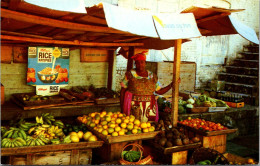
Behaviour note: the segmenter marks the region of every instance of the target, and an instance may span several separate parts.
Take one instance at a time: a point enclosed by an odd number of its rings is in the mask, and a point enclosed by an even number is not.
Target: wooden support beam
[[[113,75],[114,61],[115,54],[114,52],[116,51],[112,50],[108,50],[108,58],[109,56],[108,61],[108,77],[107,88],[110,90],[112,90],[113,79]]]
[[[1,35],[1,40],[9,40],[22,41],[36,43],[45,43],[50,44],[67,45],[85,46],[92,46],[96,47],[99,46],[106,47],[115,46],[119,47],[124,46],[143,46],[143,43],[104,43],[86,42],[82,42],[77,40],[73,41],[54,40],[42,39],[31,38],[25,37],[11,36],[5,35]]]
[[[207,21],[216,19],[232,14],[230,13],[223,13],[209,17],[204,18],[197,20],[196,19],[197,24]]]
[[[130,47],[129,49],[128,56],[127,69],[127,71],[130,71],[133,67],[133,59],[130,57],[134,56],[134,47]]]
[[[42,36],[38,35],[28,34],[24,33],[14,32],[9,31],[1,30],[1,34],[13,35],[17,35],[25,37],[31,37],[45,39],[53,39],[50,37]]]
[[[178,116],[178,107],[179,89],[179,81],[178,81],[180,77],[180,73],[181,55],[181,49],[182,39],[177,39],[176,41],[175,39],[174,50],[174,55],[173,72],[173,78],[172,95],[172,100],[173,98],[172,105],[172,110],[171,115],[173,123],[174,128],[175,127],[177,126]]]
[[[53,27],[57,27],[67,29],[77,30],[84,31],[100,32],[104,33],[104,32],[108,33],[123,34],[128,34],[130,33],[121,31],[106,27],[96,26],[82,24],[69,22],[60,20],[54,19],[38,16],[27,14],[10,10],[2,8],[1,9],[1,17],[5,18],[9,18],[17,20],[31,23],[45,25]]]

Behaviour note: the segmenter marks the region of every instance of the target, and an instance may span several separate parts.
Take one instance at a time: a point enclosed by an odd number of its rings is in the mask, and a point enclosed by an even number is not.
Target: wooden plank
[[[61,28],[78,30],[83,31],[102,32],[111,33],[126,34],[130,34],[127,32],[125,32],[117,30],[110,28],[105,27],[88,25],[84,24],[75,23],[54,19],[38,16],[27,14],[15,11],[12,11],[7,9],[1,8],[1,17],[5,18],[9,18],[17,20],[31,23],[45,25],[53,27],[57,27]]]
[[[15,46],[13,48],[13,53],[14,63],[28,63],[28,49],[27,47]]]
[[[187,159],[188,151],[186,150],[187,151],[183,151],[172,153],[172,163],[170,164],[175,165],[186,165],[187,163]]]
[[[197,24],[201,23],[206,21],[213,20],[223,17],[230,15],[232,13],[223,13],[216,15],[204,18],[197,20],[196,19]]]
[[[1,46],[1,63],[9,63],[10,64],[12,60],[12,52],[13,50],[11,49],[14,49],[10,46]]]
[[[206,148],[210,148],[215,150],[221,153],[225,153],[226,151],[226,134],[223,135],[211,136],[206,137],[208,136],[203,136],[202,141],[202,146]]]
[[[174,58],[173,73],[173,77],[172,94],[172,100],[173,98],[172,105],[172,111],[171,113],[173,125],[175,127],[177,126],[178,116],[178,106],[179,88],[179,82],[178,82],[180,74],[180,70],[181,52],[181,48],[182,40],[180,39],[176,40],[175,39],[174,54]]]
[[[113,76],[114,76],[113,72],[115,67],[114,64],[115,55],[115,51],[111,50],[109,50],[108,53],[109,58],[108,61],[109,66],[108,67],[108,73],[107,88],[110,90],[112,90],[113,80]]]
[[[127,71],[130,71],[133,67],[133,59],[130,57],[134,56],[134,52],[135,48],[134,47],[130,47],[129,50],[128,58],[127,65]]]
[[[27,159],[28,158],[24,155],[25,156],[10,156],[9,160],[9,164],[13,165],[31,165],[29,164],[28,164]]]
[[[1,156],[19,155],[23,154],[27,154],[41,152],[51,152],[64,150],[71,150],[93,148],[97,148],[102,146],[103,145],[103,141],[97,141],[93,142],[87,142],[71,143],[67,144],[51,145],[37,146],[25,147],[7,148],[1,148]]]
[[[78,165],[91,165],[92,161],[92,149],[87,149],[85,150],[80,150],[79,153]]]
[[[101,46],[105,47],[116,46],[118,47],[123,46],[142,46],[145,44],[141,43],[103,43],[87,42],[83,42],[75,40],[76,41],[71,41],[57,40],[39,39],[34,38],[22,37],[15,36],[1,35],[1,39],[10,40],[23,41],[35,43],[42,43],[53,44],[68,45],[85,46]]]
[[[47,39],[53,39],[51,37],[41,36],[40,35],[28,34],[24,33],[14,32],[2,30],[1,31],[2,34],[13,35],[28,37],[40,38]]]
[[[51,152],[37,153],[33,154],[33,165],[70,165],[70,159],[72,158],[71,155],[71,151],[63,151],[58,152]]]
[[[78,165],[79,155],[79,150],[73,150],[71,151],[70,164],[73,165]]]

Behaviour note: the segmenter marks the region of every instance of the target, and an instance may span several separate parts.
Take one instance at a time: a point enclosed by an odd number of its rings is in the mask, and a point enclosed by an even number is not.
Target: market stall
[[[113,79],[113,65],[114,51],[119,47],[129,47],[128,62],[127,70],[131,70],[133,63],[131,58],[134,54],[135,48],[164,49],[174,46],[173,82],[172,99],[172,109],[171,114],[173,127],[177,127],[178,117],[178,108],[179,86],[178,81],[180,74],[181,44],[191,38],[196,37],[200,37],[203,28],[198,29],[194,16],[190,13],[172,15],[166,18],[162,15],[154,16],[140,13],[136,11],[126,11],[125,9],[104,3],[86,9],[86,13],[77,13],[69,11],[54,10],[29,3],[25,1],[19,1],[15,3],[1,2],[1,9],[2,24],[1,31],[1,40],[2,44],[1,49],[5,46],[5,50],[1,60],[9,63],[10,51],[17,46],[22,48],[30,46],[36,47],[41,46],[55,46],[54,50],[59,47],[72,49],[81,48],[82,53],[85,48],[106,48],[109,61],[107,85],[109,90],[111,90]],[[141,133],[135,133],[131,127],[130,134],[126,135],[105,136],[99,132],[97,126],[100,121],[99,113],[86,115],[82,112],[82,118],[77,118],[78,122],[87,125],[89,130],[101,140],[94,140],[93,143],[80,143],[53,145],[44,145],[44,148],[32,147],[15,147],[17,142],[13,143],[11,138],[7,141],[8,146],[2,149],[2,155],[11,156],[15,155],[15,152],[26,156],[24,160],[25,164],[49,164],[42,162],[38,163],[38,158],[36,153],[47,152],[52,153],[53,151],[66,150],[72,155],[67,164],[80,164],[81,153],[80,149],[87,148],[90,155],[92,152],[91,148],[97,148],[97,154],[101,154],[105,151],[110,153],[103,159],[107,161],[118,160],[121,156],[121,149],[130,141],[142,143],[138,140],[152,139],[160,132],[153,130],[149,131],[150,127],[143,127],[139,126]],[[74,101],[70,96],[81,98],[75,91],[70,92],[64,89],[60,95],[71,100],[66,102],[55,99],[56,103],[49,104],[54,100],[47,99],[36,106],[30,107],[30,100],[23,100],[25,96],[16,96],[16,103],[22,97],[22,107],[24,110],[39,109],[53,107],[59,107],[71,105],[86,105],[95,107],[100,101],[90,102],[90,100]],[[177,160],[172,162],[172,164],[187,164],[187,150],[200,146],[200,143],[189,145],[167,149],[163,149],[165,153],[170,154]],[[94,120],[94,126],[81,120],[89,116]],[[21,61],[27,63],[27,57],[22,54]],[[36,119],[38,125],[49,125]],[[66,83],[66,80],[51,83],[55,84]],[[110,115],[116,119],[120,113]],[[32,84],[36,81],[32,79],[26,83]],[[186,158],[178,163],[177,158]],[[89,164],[91,160],[89,161],[84,161],[83,164]],[[56,59],[64,54],[58,53]],[[138,25],[142,23],[142,27],[130,25]],[[64,69],[61,73],[66,73]],[[36,115],[31,115],[30,119]],[[117,125],[122,125],[118,121]],[[58,155],[63,155],[61,151]],[[55,159],[53,164],[57,164]],[[202,139],[202,143],[206,142]],[[38,100],[33,97],[33,100]],[[93,56],[97,55],[92,53]],[[108,113],[104,113],[104,116]],[[223,141],[226,141],[224,137]]]

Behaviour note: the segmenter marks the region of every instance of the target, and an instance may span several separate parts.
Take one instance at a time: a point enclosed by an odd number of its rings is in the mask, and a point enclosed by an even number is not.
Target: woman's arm
[[[160,95],[161,95],[167,92],[172,88],[173,84],[173,83],[172,81],[169,85],[163,88],[162,88],[155,92],[156,93]],[[181,81],[180,77],[178,80],[178,83],[182,82]]]
[[[172,87],[172,83],[169,84],[169,85],[163,88],[162,88],[159,90],[154,93],[156,93],[160,95],[161,95],[169,91]]]

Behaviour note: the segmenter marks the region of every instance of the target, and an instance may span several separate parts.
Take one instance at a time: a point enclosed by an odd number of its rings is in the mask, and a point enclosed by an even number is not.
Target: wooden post
[[[173,72],[173,78],[172,95],[172,100],[173,98],[172,105],[172,110],[171,115],[173,123],[174,128],[175,127],[177,126],[178,116],[178,106],[179,88],[179,82],[178,82],[180,75],[180,71],[181,53],[181,49],[182,39],[177,39],[176,41],[175,39],[174,50],[174,55]]]
[[[115,57],[114,50],[108,50],[108,78],[107,87],[110,91],[112,89],[113,77],[114,60],[114,55]]]
[[[130,57],[134,56],[134,47],[130,47],[129,49],[128,56],[127,69],[127,71],[131,70],[133,67],[133,59]]]

